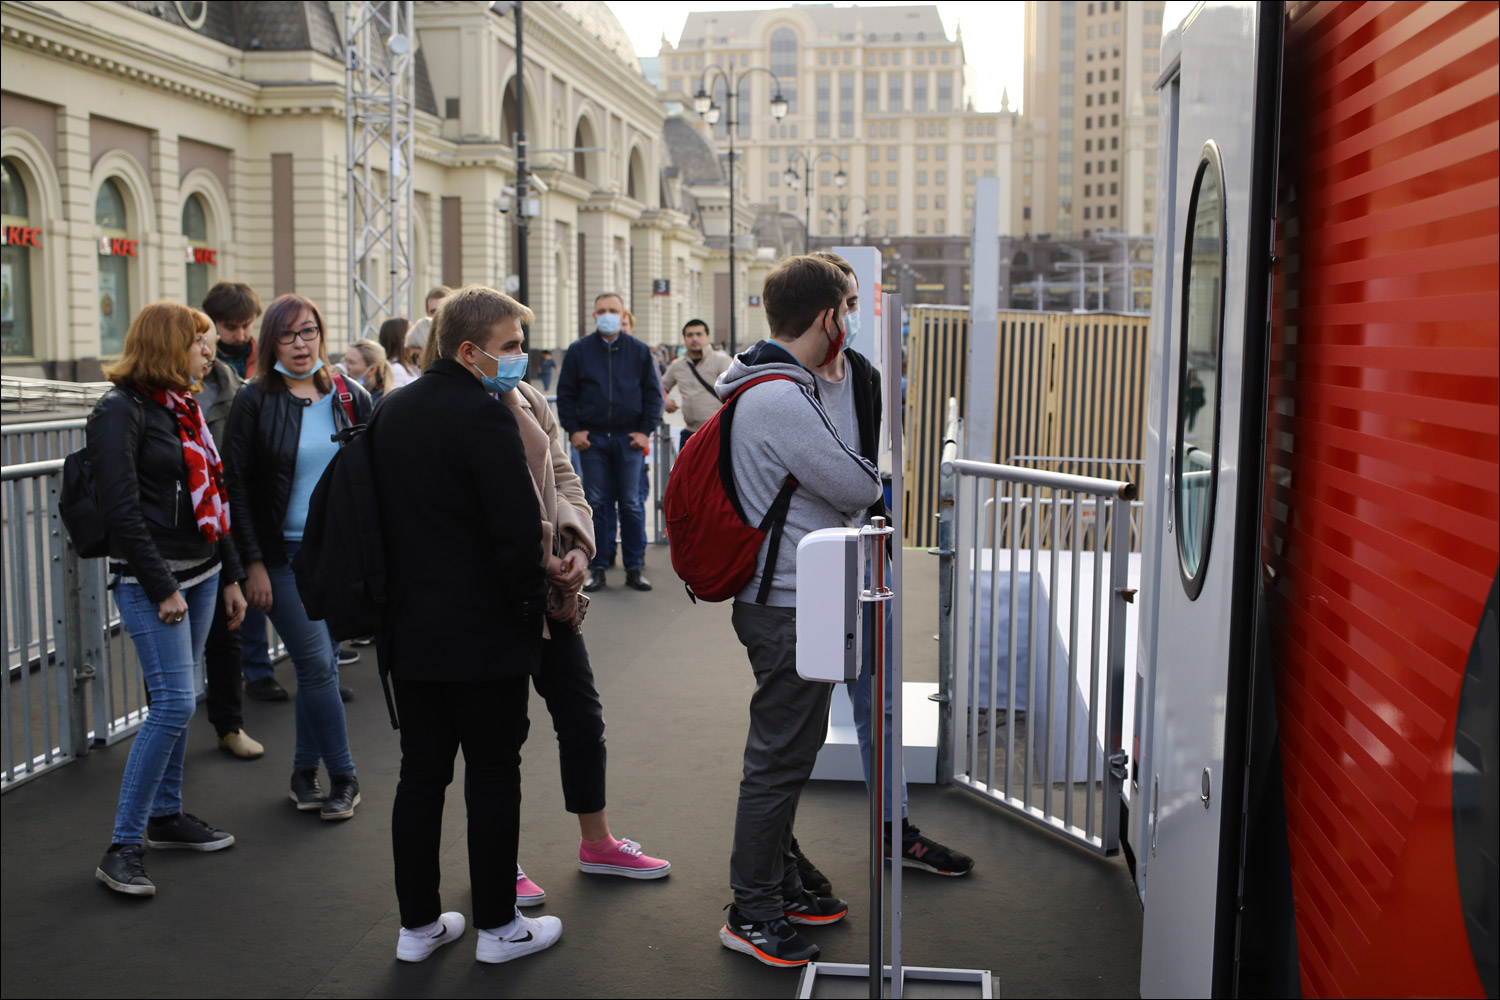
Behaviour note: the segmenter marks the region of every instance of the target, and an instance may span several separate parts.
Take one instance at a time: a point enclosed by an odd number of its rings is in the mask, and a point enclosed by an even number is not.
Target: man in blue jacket
[[[620,329],[624,308],[622,296],[608,291],[597,296],[594,303],[595,331],[571,345],[564,356],[557,388],[558,417],[580,457],[586,497],[592,508],[596,540],[614,540],[618,521],[627,586],[644,592],[652,587],[642,574],[646,544],[644,509],[638,486],[650,435],[661,419],[664,405],[657,367],[646,345]],[[604,543],[595,554],[584,590],[591,593],[606,586],[605,570],[613,556]]]

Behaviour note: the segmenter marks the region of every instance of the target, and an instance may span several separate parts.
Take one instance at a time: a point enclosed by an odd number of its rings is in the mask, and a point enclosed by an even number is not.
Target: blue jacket
[[[570,434],[580,430],[603,433],[653,432],[661,420],[664,404],[657,364],[644,343],[623,332],[610,344],[596,331],[570,345],[564,357],[557,387],[557,404],[560,423]]]

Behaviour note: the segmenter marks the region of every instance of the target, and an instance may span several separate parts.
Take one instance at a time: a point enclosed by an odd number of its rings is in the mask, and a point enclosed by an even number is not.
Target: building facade
[[[796,5],[779,9],[689,14],[676,47],[664,40],[655,69],[663,99],[727,154],[728,92],[721,71],[736,78],[736,195],[742,204],[793,217],[808,227],[814,240],[959,235],[971,231],[975,181],[986,176],[1001,177],[1003,205],[1010,203],[1017,114],[1011,111],[984,113],[973,111],[974,71],[966,62],[961,33],[950,38],[934,5],[879,7]],[[692,99],[701,86],[724,111],[718,125],[709,126],[692,113]],[[785,119],[774,120],[769,106],[778,89],[790,105]]]
[[[6,373],[89,379],[119,350],[131,315],[149,301],[165,298],[194,303],[220,278],[246,280],[267,300],[293,290],[320,303],[335,351],[349,341],[342,3],[97,2],[0,3],[0,157],[3,161],[4,362]],[[593,295],[619,290],[637,317],[638,337],[675,343],[682,319],[710,312],[712,257],[698,214],[685,208],[671,174],[660,97],[643,75],[622,28],[604,3],[526,4],[525,112],[533,173],[545,184],[528,243],[533,349],[562,348],[588,329]],[[517,260],[515,213],[499,211],[515,179],[514,22],[507,3],[433,2],[416,5],[413,298],[437,283],[506,285]]]
[[[1047,234],[1060,239],[1087,238],[1104,230],[1150,235],[1154,217],[1158,96],[1153,87],[1158,74],[1164,3],[1160,0],[1062,0],[1053,2],[1025,2],[1025,138],[1021,155],[1023,186],[1018,205],[1029,225],[1013,233]]]

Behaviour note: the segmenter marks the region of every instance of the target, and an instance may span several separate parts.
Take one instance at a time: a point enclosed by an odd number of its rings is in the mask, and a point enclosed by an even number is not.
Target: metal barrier
[[[958,459],[957,443],[944,447],[940,487],[940,637],[945,648],[940,672],[939,777],[1105,855],[1118,851],[1121,793],[1127,769],[1123,723],[1127,607],[1135,597],[1130,585],[1133,483]],[[950,406],[949,439],[958,439],[956,406]]]
[[[113,385],[108,382],[76,382],[3,375],[0,379],[0,407],[7,412],[37,412],[75,408],[91,408]]]
[[[652,451],[652,463],[653,467],[651,496],[655,545],[667,545],[667,537],[663,501],[666,485],[677,454],[677,440],[673,428],[663,421],[658,426]]]
[[[7,423],[0,427],[0,465],[8,466],[59,459],[84,446],[85,419],[76,419],[21,423]]]

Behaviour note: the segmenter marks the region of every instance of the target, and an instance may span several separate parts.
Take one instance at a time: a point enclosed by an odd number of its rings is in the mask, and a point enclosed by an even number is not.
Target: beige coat
[[[686,356],[673,360],[662,379],[663,392],[669,392],[674,387],[678,388],[684,420],[688,431],[697,431],[723,404],[717,395],[705,388],[694,373],[694,369],[710,387],[714,386],[718,378],[731,367],[732,359],[722,351],[708,350],[696,366]]]
[[[546,550],[559,557],[578,547],[591,560],[595,553],[592,511],[585,498],[582,484],[562,446],[558,424],[545,399],[538,390],[523,380],[516,389],[499,397],[512,408],[518,424],[543,517],[543,545]],[[548,598],[549,613],[571,605],[575,593],[559,594],[554,587]]]

